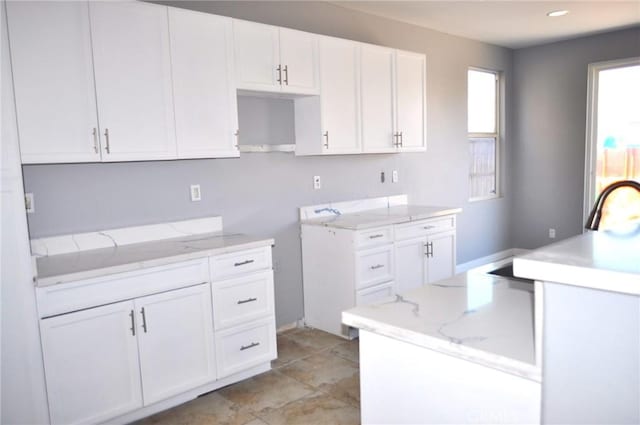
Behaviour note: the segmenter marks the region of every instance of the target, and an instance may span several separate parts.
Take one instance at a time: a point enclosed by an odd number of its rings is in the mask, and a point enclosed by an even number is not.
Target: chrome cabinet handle
[[[436,226],[431,225],[427,225],[427,226],[422,227],[426,230],[432,229],[436,227]]]
[[[110,154],[110,145],[109,132],[108,127],[106,130],[105,128],[105,133],[104,133],[106,144],[105,151],[106,149],[107,154]]]
[[[241,262],[235,263],[234,262],[234,267],[236,267],[249,264],[254,262],[254,260],[252,259],[248,260],[246,260]]]
[[[428,255],[429,257],[433,257],[433,242],[429,242],[428,245]]]
[[[277,81],[281,86],[282,84],[282,69],[281,65],[278,65],[277,69],[278,75]]]
[[[236,138],[236,142],[235,147],[238,148],[239,146],[239,129],[237,129],[234,134],[235,138]]]
[[[393,144],[395,147],[399,147],[399,142],[398,140],[399,136],[399,132],[398,134],[397,132],[393,134],[393,140],[394,140]]]
[[[370,237],[368,238],[373,239],[379,238],[385,236],[382,234],[377,234],[373,235],[368,236]]]
[[[323,136],[324,138],[325,136],[325,140],[324,147],[328,149],[329,147],[329,132],[327,131],[326,130]]]
[[[288,65],[285,65],[284,70],[285,75],[284,80],[284,82],[287,86],[288,84]]]
[[[242,345],[240,349],[240,351],[242,351],[256,347],[260,345],[260,343],[258,342],[252,342],[252,343],[246,346]]]
[[[94,127],[92,132],[94,144],[94,152],[97,153],[99,152],[98,141],[98,132],[97,128]]]
[[[403,144],[403,132],[400,132],[399,135],[399,144],[402,148]]]
[[[243,304],[257,301],[257,298],[254,298],[253,297],[246,299],[242,300],[238,300],[237,303],[239,305]]]
[[[142,306],[141,313],[143,321],[142,326],[145,333],[147,333],[147,326],[146,319],[145,308],[143,307]]]
[[[375,270],[381,268],[382,268],[385,266],[381,264],[376,264],[378,265],[370,266],[371,271],[372,270]]]
[[[131,322],[131,326],[130,330],[132,334],[132,336],[135,336],[135,325],[134,314],[134,310],[130,310],[129,317],[130,315]]]

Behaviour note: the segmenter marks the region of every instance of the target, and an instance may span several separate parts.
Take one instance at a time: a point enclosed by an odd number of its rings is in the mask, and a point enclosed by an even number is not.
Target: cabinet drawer
[[[423,220],[411,223],[395,226],[394,232],[395,236],[395,240],[400,240],[413,238],[440,232],[455,229],[455,216],[447,216],[435,219]]]
[[[386,283],[369,288],[357,291],[356,296],[356,306],[361,306],[375,303],[393,296],[394,292],[393,290],[394,282],[386,282]]]
[[[216,358],[218,373],[218,379],[274,359],[277,357],[275,326],[275,320],[272,316],[268,318],[222,331],[216,333]]]
[[[363,288],[387,281],[392,280],[394,275],[394,268],[393,245],[384,246],[356,252],[357,289]]]
[[[370,246],[387,244],[393,242],[393,228],[390,226],[360,231],[356,232],[355,241],[356,248],[360,248]]]
[[[209,282],[209,266],[207,258],[194,260],[110,275],[74,282],[60,284],[37,288],[36,292],[40,317],[46,317],[134,298],[188,286]]]
[[[216,282],[212,285],[212,290],[214,318],[214,326],[216,330],[230,327],[274,314],[274,300],[273,271],[266,270],[237,278]]]
[[[210,268],[212,281],[219,280],[224,277],[237,275],[254,271],[271,268],[271,246],[251,249],[220,255],[210,257]]]

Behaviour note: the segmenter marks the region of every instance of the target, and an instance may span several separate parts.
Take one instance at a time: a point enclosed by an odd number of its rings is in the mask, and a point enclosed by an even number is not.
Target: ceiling
[[[519,0],[503,1],[451,1],[338,1],[333,3],[340,6],[436,30],[442,32],[477,40],[514,49],[553,42],[561,40],[640,25],[640,0],[630,1],[523,1]],[[569,15],[553,18],[546,16],[548,12],[563,9],[569,10]]]

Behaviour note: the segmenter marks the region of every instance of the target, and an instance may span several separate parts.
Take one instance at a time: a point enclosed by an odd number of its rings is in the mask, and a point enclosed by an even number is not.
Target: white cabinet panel
[[[262,247],[254,249],[246,249],[241,251],[212,256],[209,258],[210,266],[211,280],[214,281],[231,276],[252,272],[263,269],[270,269],[272,264],[271,247]]]
[[[205,284],[149,296],[135,300],[142,381],[144,390],[144,404],[148,405],[214,380],[215,374],[212,316],[210,297],[210,284]]]
[[[91,2],[89,6],[91,23],[98,108],[102,134],[103,161],[146,160],[176,158],[176,151],[168,27],[167,7],[137,2]]]
[[[396,50],[396,94],[397,120],[396,131],[399,135],[400,151],[425,151],[426,145],[426,60],[424,55],[415,53]]]
[[[425,236],[420,238],[398,241],[395,245],[396,273],[395,279],[397,292],[401,294],[413,289],[423,286],[427,281],[427,266],[426,247],[427,241]]]
[[[453,276],[455,273],[455,232],[444,232],[429,237],[428,242],[431,244],[428,265],[428,277],[427,281],[431,283]]]
[[[51,2],[9,1],[7,5],[18,122],[22,163],[71,162],[100,161],[100,152],[89,22],[87,2]]]
[[[394,291],[394,282],[386,282],[386,283],[369,288],[357,291],[356,296],[356,306],[359,306],[371,304],[384,300],[393,295]]]
[[[356,288],[359,289],[371,286],[375,284],[393,279],[394,273],[394,264],[393,245],[387,245],[385,246],[359,251],[356,254],[356,263],[357,279]]]
[[[355,42],[327,37],[321,37],[319,41],[320,61],[321,112],[323,153],[355,153],[360,152],[360,142],[359,85],[358,46]]]
[[[309,33],[282,28],[279,29],[280,50],[280,60],[282,76],[282,91],[286,92],[316,94],[318,93],[318,58],[317,35]]]
[[[224,377],[259,364],[275,359],[277,355],[275,328],[275,322],[273,318],[268,318],[262,320],[235,327],[222,331],[216,332],[216,357],[219,379]]]
[[[253,90],[280,91],[280,83],[283,72],[278,70],[280,64],[279,49],[279,28],[247,21],[235,20],[233,22],[236,78],[237,88]]]
[[[173,8],[169,8],[169,23],[171,43],[171,57],[178,157],[183,158],[240,156],[236,145],[237,117],[236,95],[233,71],[233,35],[231,18]]]
[[[395,152],[397,139],[394,135],[394,80],[393,76],[394,50],[382,47],[362,44],[361,49],[361,69],[362,123],[362,139],[364,152]]]
[[[41,334],[51,421],[56,424],[97,423],[143,406],[142,399],[137,343],[133,321],[134,306],[132,301],[127,301],[54,317],[41,321]]]

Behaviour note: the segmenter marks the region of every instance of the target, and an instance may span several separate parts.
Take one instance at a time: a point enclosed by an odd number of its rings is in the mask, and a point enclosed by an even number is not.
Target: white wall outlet
[[[552,228],[549,228],[548,234],[549,236],[549,238],[554,239],[556,236],[556,229]]]
[[[398,172],[397,170],[393,170],[392,173],[392,183],[397,183],[398,181]]]
[[[199,184],[195,184],[197,185],[191,185],[190,187],[190,191],[191,201],[193,202],[197,201],[201,201],[201,189]]]
[[[321,177],[319,176],[314,176],[313,179],[313,186],[315,190],[320,189],[321,187]]]
[[[33,193],[25,193],[25,204],[26,212],[29,213],[34,213],[35,211],[34,197]]]

